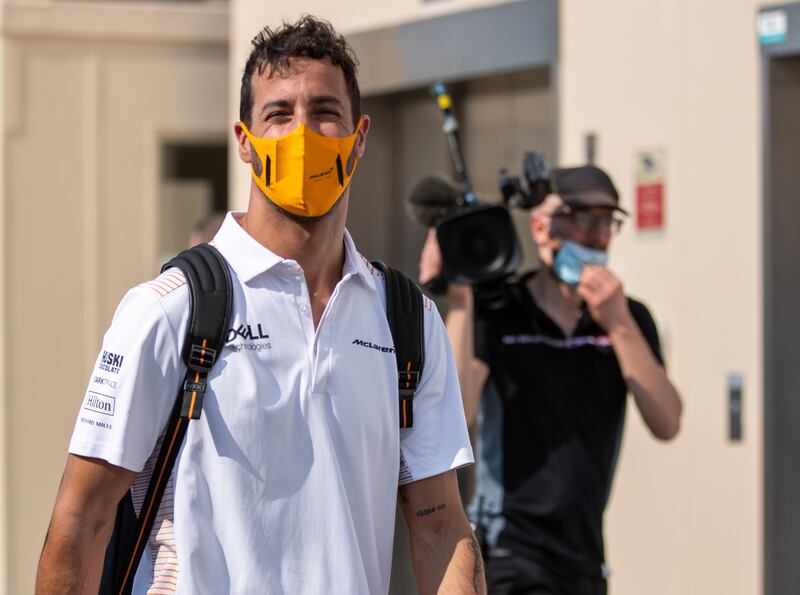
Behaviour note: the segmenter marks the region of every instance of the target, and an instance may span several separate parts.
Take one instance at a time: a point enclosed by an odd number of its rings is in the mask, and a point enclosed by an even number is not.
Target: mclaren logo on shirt
[[[385,353],[394,353],[395,351],[394,347],[385,347],[375,344],[371,342],[360,339],[355,339],[352,344],[367,348],[376,350]]]
[[[239,324],[237,327],[229,329],[226,338],[226,344],[230,346],[235,352],[248,351],[254,351],[259,352],[265,350],[271,349],[271,343],[263,340],[271,338],[263,329],[260,323],[258,324]]]
[[[124,356],[107,351],[103,351],[98,367],[102,371],[118,374],[123,362]]]

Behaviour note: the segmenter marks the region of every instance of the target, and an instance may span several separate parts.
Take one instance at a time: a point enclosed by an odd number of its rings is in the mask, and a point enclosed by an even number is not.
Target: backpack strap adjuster
[[[183,386],[183,395],[180,416],[186,419],[199,419],[202,411],[203,400],[207,386],[207,373],[195,372],[193,381],[191,378],[191,373],[188,374]]]
[[[399,382],[398,384],[401,395],[405,392],[413,396],[414,393],[419,383],[420,373],[418,370],[403,370],[398,372],[398,378]]]
[[[199,345],[193,337],[193,339],[190,347],[187,365],[190,369],[197,372],[208,373],[211,369],[217,357],[217,350],[207,346],[207,340],[203,339]]]

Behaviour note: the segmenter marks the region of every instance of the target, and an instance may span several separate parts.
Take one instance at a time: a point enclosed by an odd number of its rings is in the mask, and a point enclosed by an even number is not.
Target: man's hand
[[[605,266],[597,265],[587,265],[583,269],[578,287],[576,291],[585,302],[593,319],[608,332],[612,332],[618,328],[635,324],[629,309],[627,299],[624,294],[621,281]]]
[[[474,594],[482,595],[486,593],[483,565],[480,549],[463,511],[454,470],[439,475],[401,486],[399,490],[399,504],[409,530],[412,563],[420,595],[445,594],[461,595]]]

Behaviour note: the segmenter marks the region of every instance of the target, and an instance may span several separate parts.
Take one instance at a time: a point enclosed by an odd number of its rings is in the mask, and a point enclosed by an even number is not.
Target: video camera
[[[479,286],[502,280],[515,272],[522,258],[522,253],[509,210],[510,206],[529,209],[541,203],[551,191],[551,168],[543,155],[535,152],[524,153],[521,176],[510,176],[505,168],[501,169],[498,185],[503,202],[499,204],[482,203],[476,198],[467,174],[458,137],[458,123],[452,111],[452,102],[444,85],[438,84],[433,89],[443,113],[443,129],[448,139],[456,173],[459,182],[457,186],[443,176],[428,176],[419,181],[410,192],[407,203],[412,217],[427,227],[435,227],[443,262],[441,275],[425,285],[430,290],[439,294],[445,290],[448,282],[469,284]]]

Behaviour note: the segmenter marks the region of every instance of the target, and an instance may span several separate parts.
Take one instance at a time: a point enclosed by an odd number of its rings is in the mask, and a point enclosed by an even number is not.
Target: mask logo
[[[312,174],[309,178],[309,180],[318,180],[327,177],[331,175],[333,171],[332,167],[325,171],[316,174]]]
[[[556,277],[569,286],[574,287],[578,285],[583,267],[588,264],[597,264],[606,266],[608,262],[608,257],[607,252],[599,250],[592,249],[570,241],[565,240],[556,253],[553,264],[553,271]]]

